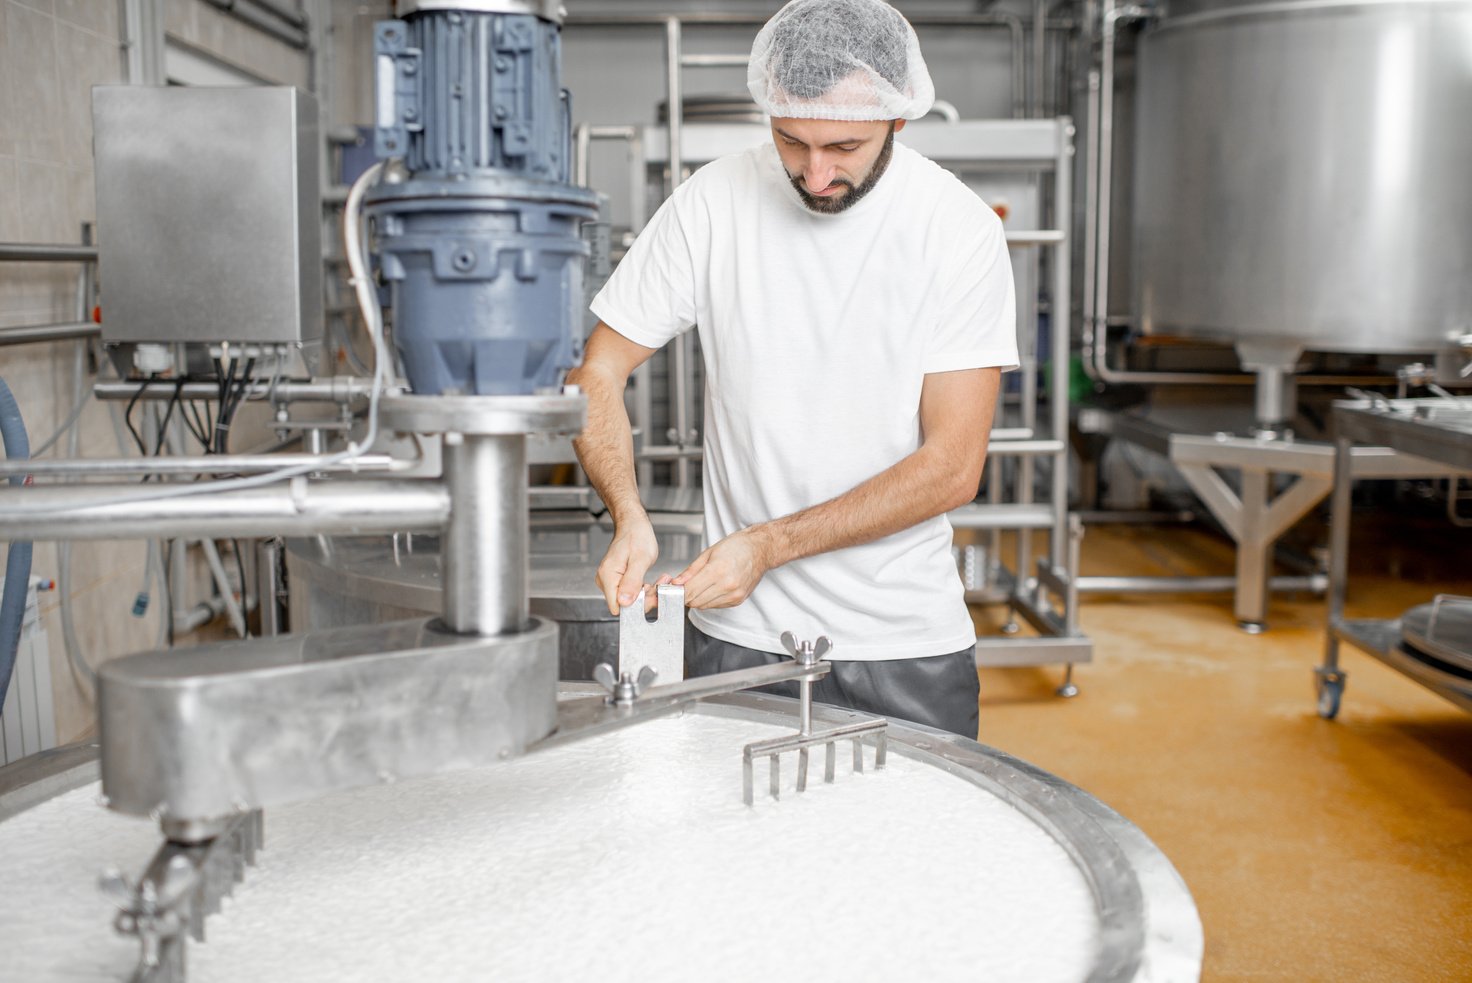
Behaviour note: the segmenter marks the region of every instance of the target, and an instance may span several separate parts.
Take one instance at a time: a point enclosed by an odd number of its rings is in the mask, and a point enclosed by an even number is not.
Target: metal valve
[[[617,677],[612,666],[607,663],[601,663],[594,668],[593,678],[609,692],[608,702],[618,706],[627,706],[632,704],[644,690],[649,689],[659,674],[651,667],[645,666],[640,669],[637,676],[627,671]]]

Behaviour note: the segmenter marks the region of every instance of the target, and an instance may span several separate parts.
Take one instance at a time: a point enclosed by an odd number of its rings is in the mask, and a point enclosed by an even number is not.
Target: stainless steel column
[[[445,621],[451,629],[459,633],[489,635],[523,632],[528,624],[528,500],[526,439],[524,435],[445,435],[444,472],[451,499],[450,517],[443,546]]]

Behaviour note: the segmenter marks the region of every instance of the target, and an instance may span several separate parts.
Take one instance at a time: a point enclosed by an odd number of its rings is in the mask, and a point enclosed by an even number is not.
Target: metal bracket
[[[635,601],[621,610],[619,620],[619,647],[616,676],[632,675],[645,668],[650,668],[666,683],[684,679],[684,644],[685,622],[684,589],[681,585],[658,585],[656,619],[650,622],[645,612],[646,589],[641,591]]]

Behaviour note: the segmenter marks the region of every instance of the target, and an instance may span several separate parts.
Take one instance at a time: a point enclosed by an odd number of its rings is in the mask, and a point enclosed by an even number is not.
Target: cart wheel
[[[1317,711],[1324,720],[1334,720],[1339,712],[1345,684],[1344,673],[1326,669],[1316,669]]]

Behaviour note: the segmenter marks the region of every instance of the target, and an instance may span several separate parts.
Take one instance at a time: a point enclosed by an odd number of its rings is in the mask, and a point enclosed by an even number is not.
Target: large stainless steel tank
[[[1134,197],[1137,307],[1143,331],[1228,341],[1284,341],[1315,351],[1400,353],[1436,350],[1472,327],[1472,6],[1467,0],[1282,2],[1177,0],[1140,42]]]

